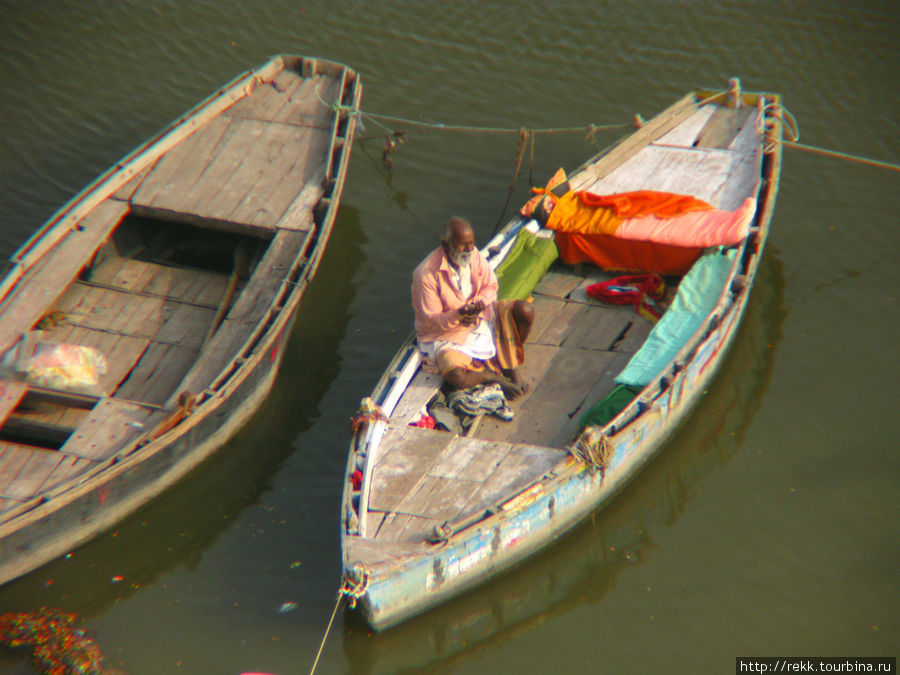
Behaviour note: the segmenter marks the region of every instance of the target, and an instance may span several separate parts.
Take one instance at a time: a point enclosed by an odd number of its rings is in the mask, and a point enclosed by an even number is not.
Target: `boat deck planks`
[[[113,456],[127,443],[143,433],[145,425],[151,416],[153,411],[129,402],[109,398],[100,400],[78,429],[60,448],[60,452],[92,460],[104,460]]]
[[[657,145],[666,145],[687,148],[693,148],[698,136],[705,126],[716,109],[714,106],[703,106],[698,109],[683,123],[677,127],[659,137],[654,143]]]
[[[523,488],[555,467],[566,456],[564,451],[513,443],[457,436],[443,432],[413,427],[390,426],[383,440],[388,452],[377,461],[372,486],[368,528],[376,526],[375,540],[392,542],[421,542],[430,534],[435,525],[488,508],[511,489]]]
[[[0,381],[0,420],[5,419],[17,406],[24,396],[27,390],[27,386],[24,382],[3,378]]]
[[[255,275],[245,288],[212,338],[202,357],[193,365],[174,393],[185,391],[197,393],[209,386],[217,375],[221,373],[241,345],[247,341],[262,319],[265,312],[270,310],[274,298],[285,283],[285,272],[305,254],[311,244],[314,231],[279,230],[266,251],[260,265],[271,270],[271,274],[263,276]]]
[[[68,284],[74,279],[81,269],[84,258],[91,254],[108,236],[127,211],[127,205],[113,200],[103,203],[78,223],[78,229],[72,229],[66,236],[67,246],[55,248],[48,256],[40,268],[26,271],[25,275],[32,278],[18,284],[15,291],[0,302],[0,309],[8,318],[0,324],[0,353],[6,352],[18,339],[23,325],[30,326],[41,317],[45,309]]]
[[[38,492],[50,476],[65,459],[65,455],[53,450],[36,449],[32,447],[10,443],[3,443],[4,448],[3,453],[0,457],[0,475],[5,476],[0,482],[0,493],[4,498],[18,500],[26,500]]]
[[[297,72],[284,71],[272,82],[259,84],[250,95],[229,108],[224,114],[200,128],[158,162],[130,198],[135,212],[201,222],[234,223],[273,231],[317,168],[324,163],[331,138],[331,105],[340,101],[339,78],[324,74],[302,81]]]
[[[394,426],[401,426],[415,422],[423,408],[441,385],[442,379],[440,374],[420,369],[413,378],[391,415],[391,421]]]

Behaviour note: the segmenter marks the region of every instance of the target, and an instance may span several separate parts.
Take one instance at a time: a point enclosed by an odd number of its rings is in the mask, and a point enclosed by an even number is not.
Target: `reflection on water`
[[[785,278],[777,252],[770,245],[764,256],[741,329],[716,380],[688,422],[640,475],[605,507],[548,551],[460,598],[384,633],[371,634],[359,615],[354,612],[345,623],[344,650],[353,672],[383,673],[450,668],[457,656],[492,646],[583,603],[598,603],[615,584],[619,573],[653,554],[654,532],[673,523],[706,476],[730,460],[743,443],[743,432],[751,423],[768,385],[786,312],[783,307]]]
[[[33,610],[37,597],[41,603],[85,615],[101,612],[105,607],[124,598],[179,565],[194,566],[244,508],[256,504],[287,456],[296,449],[291,442],[318,418],[320,400],[338,372],[338,348],[347,328],[348,312],[356,290],[351,279],[361,260],[360,244],[363,240],[357,209],[342,204],[328,246],[316,276],[305,292],[271,396],[241,432],[182,482],[106,534],[0,590],[0,608],[17,611]]]

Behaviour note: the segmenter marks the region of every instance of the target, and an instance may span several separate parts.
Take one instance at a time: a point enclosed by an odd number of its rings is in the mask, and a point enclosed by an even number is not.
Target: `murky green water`
[[[898,648],[898,435],[897,264],[900,174],[786,149],[781,189],[761,278],[732,356],[698,411],[656,462],[612,504],[551,550],[496,583],[383,635],[372,635],[347,612],[337,617],[317,672],[731,672],[737,655],[896,655]],[[364,110],[421,121],[518,129],[612,124],[654,114],[695,86],[719,86],[736,74],[747,88],[781,91],[807,143],[898,162],[900,17],[891,2],[553,2],[549,3],[343,2],[3,2],[0,8],[0,254],[6,257],[69,197],[146,137],[239,72],[280,52],[315,55],[350,64],[364,77]],[[308,673],[334,605],[339,573],[338,510],[349,418],[411,326],[407,287],[412,267],[435,244],[436,226],[453,213],[470,217],[483,241],[497,223],[513,173],[517,134],[466,134],[412,129],[388,171],[380,163],[384,128],[369,122],[352,160],[335,234],[305,301],[274,394],[252,424],[211,463],[115,531],[0,591],[0,610],[59,606],[79,613],[113,665],[129,673]],[[573,167],[594,150],[583,134],[538,135],[532,176],[540,184],[557,166]],[[24,660],[2,653],[0,671],[30,673]],[[513,203],[524,197],[530,167],[526,159]],[[283,602],[297,602],[296,611],[278,613]],[[604,146],[616,136],[601,132],[595,141]]]

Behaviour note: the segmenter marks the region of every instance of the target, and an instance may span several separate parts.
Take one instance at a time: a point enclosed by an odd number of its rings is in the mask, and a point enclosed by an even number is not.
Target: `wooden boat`
[[[694,91],[614,146],[587,161],[567,178],[570,194],[617,195],[638,190],[664,192],[705,201],[717,213],[735,213],[729,244],[706,245],[694,253],[685,273],[666,275],[668,308],[657,325],[628,307],[597,302],[585,289],[617,275],[580,259],[580,250],[599,248],[629,260],[652,260],[656,254],[677,258],[687,252],[678,246],[668,251],[667,235],[610,241],[608,235],[553,232],[558,249],[573,265],[554,262],[530,290],[536,314],[521,370],[531,390],[511,403],[515,416],[511,422],[479,417],[462,434],[418,426],[439,395],[440,379],[424,362],[412,335],[402,346],[361,411],[350,448],[342,508],[343,592],[376,630],[387,628],[477,585],[548,545],[611,497],[654,455],[695,405],[725,357],[745,309],[770,225],[780,172],[781,107],[779,95],[741,93],[735,80],[726,92]],[[674,324],[683,328],[671,355],[606,422],[581,424],[586,415],[609,402],[624,375],[643,362]],[[537,238],[549,234],[517,215],[482,251],[495,269],[514,254],[521,231],[537,229]],[[687,321],[680,319],[684,300],[699,289],[707,300]],[[681,226],[691,236],[699,234],[700,220],[686,217]],[[502,297],[506,277],[498,273]],[[719,276],[704,274],[715,265]]]
[[[205,460],[246,422],[271,389],[282,354],[282,347],[304,291],[317,268],[332,229],[346,172],[361,94],[360,77],[349,67],[323,60],[281,55],[233,80],[122,159],[62,208],[15,254],[0,287],[0,513],[0,583],[11,580],[64,553],[122,519]]]

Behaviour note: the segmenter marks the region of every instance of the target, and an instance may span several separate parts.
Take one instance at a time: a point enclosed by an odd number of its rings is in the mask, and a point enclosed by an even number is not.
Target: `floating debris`
[[[298,606],[298,603],[292,601],[288,601],[281,604],[278,609],[278,613],[285,614],[295,610]]]
[[[53,608],[42,607],[35,611],[15,613],[9,612],[0,615],[0,645],[31,650],[34,666],[39,672],[51,675],[99,675],[105,672],[101,665],[103,655],[96,643],[81,630],[75,628],[76,615]]]

